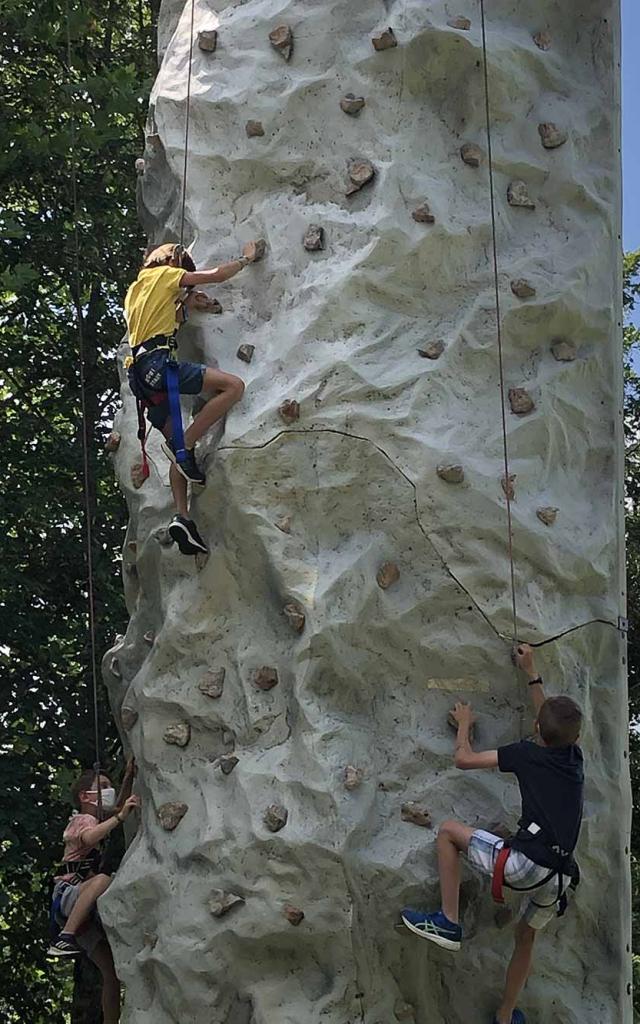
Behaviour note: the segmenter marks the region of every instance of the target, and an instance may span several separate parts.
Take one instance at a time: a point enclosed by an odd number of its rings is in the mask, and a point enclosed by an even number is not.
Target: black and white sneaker
[[[56,941],[52,942],[47,952],[47,956],[52,957],[75,957],[81,955],[82,951],[78,945],[73,935],[65,933],[61,933]]]
[[[201,537],[193,520],[177,514],[172,521],[168,529],[169,534],[178,546],[182,554],[189,555],[194,555],[201,552],[208,553],[208,549]]]
[[[186,458],[181,462],[178,461],[175,451],[173,441],[167,440],[161,444],[163,452],[176,467],[186,480],[192,483],[203,485],[206,481],[206,476],[199,468],[196,462],[193,449],[185,449]]]

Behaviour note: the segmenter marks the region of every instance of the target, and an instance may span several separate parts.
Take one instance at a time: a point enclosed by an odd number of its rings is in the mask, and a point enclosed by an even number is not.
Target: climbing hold
[[[464,470],[462,466],[458,464],[439,464],[436,469],[437,475],[446,482],[454,484],[458,484],[463,482],[465,477]]]
[[[263,238],[259,238],[245,246],[245,255],[247,248],[253,246],[254,254],[253,262],[259,262],[265,257],[267,249],[267,241]]]
[[[128,732],[137,722],[139,716],[136,710],[127,706],[122,706],[120,713],[120,717],[123,729]]]
[[[552,40],[551,34],[547,31],[540,31],[532,36],[534,42],[541,50],[546,51],[550,49]]]
[[[153,645],[155,638],[153,631],[149,631],[145,633],[143,638],[145,642],[149,644],[149,645]]]
[[[421,357],[433,360],[438,359],[443,353],[445,349],[445,345],[442,340],[438,340],[429,343],[422,348],[418,348],[418,353]]]
[[[137,542],[133,541],[131,541],[127,543],[127,549],[135,556],[137,553]]]
[[[140,157],[135,160],[135,171],[138,176],[142,176],[145,171],[145,162],[144,158]]]
[[[284,515],[275,520],[275,525],[282,533],[290,534],[291,530],[292,519],[290,515]]]
[[[265,135],[264,128],[261,121],[255,120],[247,120],[245,127],[246,134],[248,138],[257,137],[261,137]]]
[[[222,696],[226,671],[223,667],[219,669],[208,671],[200,681],[198,687],[201,693],[213,699],[217,699]]]
[[[213,29],[209,30],[202,30],[198,32],[197,42],[200,49],[205,52],[214,52],[217,46],[218,34],[217,30]]]
[[[509,204],[515,207],[519,207],[534,210],[536,205],[529,195],[527,186],[524,181],[516,179],[509,184],[507,192],[507,196]]]
[[[216,758],[212,764],[214,769],[219,767],[223,773],[223,774],[228,775],[232,772],[239,762],[239,758],[232,754],[226,754]]]
[[[395,1002],[394,1009],[394,1015],[397,1021],[408,1021],[415,1020],[415,1009],[411,1004],[400,999]]]
[[[371,39],[373,46],[376,51],[383,51],[397,46],[398,44],[393,29],[389,26],[387,29],[375,34]]]
[[[460,15],[447,19],[447,26],[460,30],[468,31],[471,27],[471,22],[469,18]]]
[[[288,818],[288,811],[284,806],[276,804],[270,804],[267,808],[264,814],[263,819],[266,826],[271,832],[278,832],[286,825]]]
[[[348,169],[349,176],[351,183],[346,192],[347,197],[352,195],[361,190],[364,186],[372,181],[375,175],[375,170],[371,162],[365,159],[359,159],[350,161]]]
[[[235,742],[235,734],[230,730],[224,729],[222,735],[222,739],[224,744],[229,745],[229,744],[233,745]]]
[[[255,346],[250,344],[243,344],[239,346],[237,353],[237,357],[241,360],[248,364],[251,363],[255,349]]]
[[[401,816],[402,820],[423,827],[428,828],[432,827],[430,816],[427,810],[423,808],[416,802],[405,802],[401,808]]]
[[[300,605],[296,602],[289,602],[283,607],[283,612],[293,630],[297,633],[301,633],[304,629],[306,618],[304,611]]]
[[[447,715],[447,722],[450,727],[457,732],[458,728],[458,724],[455,718],[452,710],[450,710]],[[475,724],[476,723],[472,722],[469,731],[469,736],[471,741],[473,741],[475,730]]]
[[[483,151],[476,143],[465,143],[460,150],[460,154],[463,161],[470,166],[475,168],[479,167],[483,159]]]
[[[384,590],[387,589],[400,579],[400,572],[398,566],[394,562],[388,561],[382,564],[376,575],[376,580],[379,587]]]
[[[126,575],[133,579],[138,579],[138,574],[137,565],[133,562],[125,562],[123,567]]]
[[[109,436],[105,444],[105,451],[108,453],[113,453],[117,451],[120,445],[121,441],[121,435],[116,431],[112,431]]]
[[[148,468],[145,472],[145,466],[141,463],[135,463],[131,466],[130,475],[132,484],[135,489],[139,489],[143,484],[147,478],[148,474]]]
[[[264,691],[270,690],[278,684],[279,680],[277,669],[270,667],[264,666],[255,670],[253,674],[253,682],[255,686]]]
[[[547,526],[551,526],[555,524],[559,510],[558,508],[552,507],[541,507],[536,510],[536,514],[538,519]]]
[[[271,44],[281,55],[287,61],[289,61],[293,48],[293,33],[291,29],[288,25],[280,25],[269,33],[269,39]]]
[[[297,927],[303,921],[305,916],[302,910],[291,905],[286,904],[283,911],[284,915],[291,925]]]
[[[505,495],[510,501],[515,500],[515,481],[517,477],[517,474],[509,474],[508,481],[504,475],[501,479],[501,486]]]
[[[412,213],[412,217],[417,223],[434,224],[435,222],[435,218],[431,212],[428,203],[424,203],[415,209]]]
[[[525,415],[531,412],[535,408],[535,404],[533,400],[526,389],[521,387],[517,388],[510,388],[508,392],[508,397],[512,412],[517,415]]]
[[[298,420],[300,415],[300,405],[296,400],[286,399],[280,406],[278,411],[281,418],[286,424],[290,424]]]
[[[174,543],[173,539],[169,533],[167,528],[163,527],[156,530],[153,535],[156,541],[162,546],[167,547],[171,547]]]
[[[343,112],[352,116],[358,115],[365,105],[365,98],[356,96],[352,93],[347,93],[340,99],[340,106]]]
[[[231,910],[235,906],[245,903],[244,897],[234,893],[227,893],[221,889],[214,889],[208,901],[208,908],[212,915],[216,917],[221,917]]]
[[[162,827],[167,831],[173,831],[181,821],[188,809],[188,805],[180,802],[168,802],[158,807],[157,816]]]
[[[184,747],[189,743],[191,732],[190,726],[188,722],[178,722],[168,727],[163,734],[163,740],[168,744]]]
[[[577,354],[576,346],[571,342],[559,337],[553,339],[551,345],[551,351],[554,357],[558,361],[566,362],[575,361]]]
[[[515,279],[510,282],[510,286],[513,293],[515,295],[519,298],[524,299],[535,296],[537,290],[525,279],[521,278],[519,279]]]
[[[347,790],[352,791],[358,788],[361,784],[363,780],[364,774],[363,770],[352,765],[347,765],[344,770],[344,785]]]
[[[206,312],[218,315],[223,313],[223,308],[218,300],[210,297],[203,292],[196,292],[194,297],[193,306],[194,309],[199,312]]]
[[[311,224],[307,229],[303,239],[304,248],[308,251],[319,251],[324,250],[324,228],[316,224]]]
[[[110,671],[117,679],[122,679],[122,674],[118,658],[114,656],[111,660],[110,665]]]
[[[554,149],[563,145],[567,140],[568,136],[567,132],[557,127],[555,123],[549,122],[539,124],[538,129],[543,147],[547,149]]]

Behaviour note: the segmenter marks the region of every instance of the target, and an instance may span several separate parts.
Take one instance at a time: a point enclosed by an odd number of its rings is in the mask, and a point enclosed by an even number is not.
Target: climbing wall
[[[242,403],[199,449],[208,484],[193,497],[193,512],[212,550],[208,560],[183,558],[165,533],[172,511],[166,463],[152,438],[152,476],[137,489],[134,409],[127,388],[110,447],[131,514],[122,560],[131,625],[105,658],[105,677],[127,749],[138,758],[143,811],[138,834],[101,909],[126,989],[126,1024],[390,1024],[454,1024],[491,1018],[509,950],[516,905],[496,912],[483,881],[466,871],[463,884],[465,943],[457,957],[412,937],[398,926],[401,905],[438,906],[435,829],[448,816],[488,828],[514,827],[518,812],[517,785],[499,774],[455,771],[446,713],[455,698],[471,699],[478,712],[477,742],[491,748],[531,732],[526,689],[509,662],[512,610],[505,491],[511,496],[515,593],[519,636],[540,645],[539,662],[551,692],[566,691],[586,709],[587,814],[579,851],[585,882],[568,916],[545,932],[521,1006],[535,1022],[629,1024],[628,833],[620,406],[621,396],[618,4],[609,0],[486,0],[504,389],[499,384],[480,9],[476,1],[196,0],[186,234],[199,267],[230,259],[252,237],[267,239],[267,259],[210,293],[223,311],[196,313],[181,333],[182,355],[240,374],[248,385]],[[166,0],[158,33],[163,59],[151,100],[145,153],[137,163],[139,215],[152,243],[178,239],[191,6]],[[502,462],[501,391],[506,405],[510,478]]]

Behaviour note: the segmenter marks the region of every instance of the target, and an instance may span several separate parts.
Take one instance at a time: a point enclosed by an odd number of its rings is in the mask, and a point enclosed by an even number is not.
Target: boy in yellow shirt
[[[181,290],[229,280],[246,266],[260,258],[262,254],[256,242],[246,244],[241,257],[215,268],[197,271],[191,257],[180,246],[169,243],[154,249],[145,259],[139,275],[127,292],[124,307],[132,355],[128,370],[130,390],[146,405],[148,420],[166,437],[162,449],[171,461],[170,481],[177,512],[169,527],[169,533],[183,554],[191,555],[208,550],[189,514],[186,482],[204,484],[205,476],[197,465],[193,450],[195,442],[243,396],[244,382],[238,377],[198,363],[178,362],[177,367],[179,393],[196,395],[205,392],[216,392],[184,432],[185,455],[179,463],[173,440],[173,426],[167,391],[167,368],[170,340],[184,314],[183,307],[190,308],[199,293],[192,293],[181,303]]]

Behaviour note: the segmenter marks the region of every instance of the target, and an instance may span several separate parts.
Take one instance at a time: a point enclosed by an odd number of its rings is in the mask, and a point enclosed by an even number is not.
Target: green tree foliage
[[[0,624],[3,701],[0,712],[0,1019],[8,1024],[59,1024],[68,1019],[70,967],[54,968],[44,960],[47,935],[47,881],[60,854],[60,835],[68,816],[67,790],[79,767],[94,763],[91,711],[91,678],[86,626],[87,610],[77,314],[83,315],[91,512],[95,572],[98,652],[102,653],[126,621],[119,573],[124,511],[103,446],[118,396],[114,352],[123,332],[121,298],[139,263],[144,241],[136,218],[134,162],[142,147],[148,94],[155,69],[153,21],[158,4],[120,0],[3,0],[0,33],[0,116],[4,129],[0,160],[1,202],[0,211],[0,442],[5,470],[0,505],[0,526],[5,543],[0,568]],[[79,288],[74,268],[71,160],[77,162],[80,248]],[[118,747],[102,691],[101,720],[104,746],[112,759]]]

